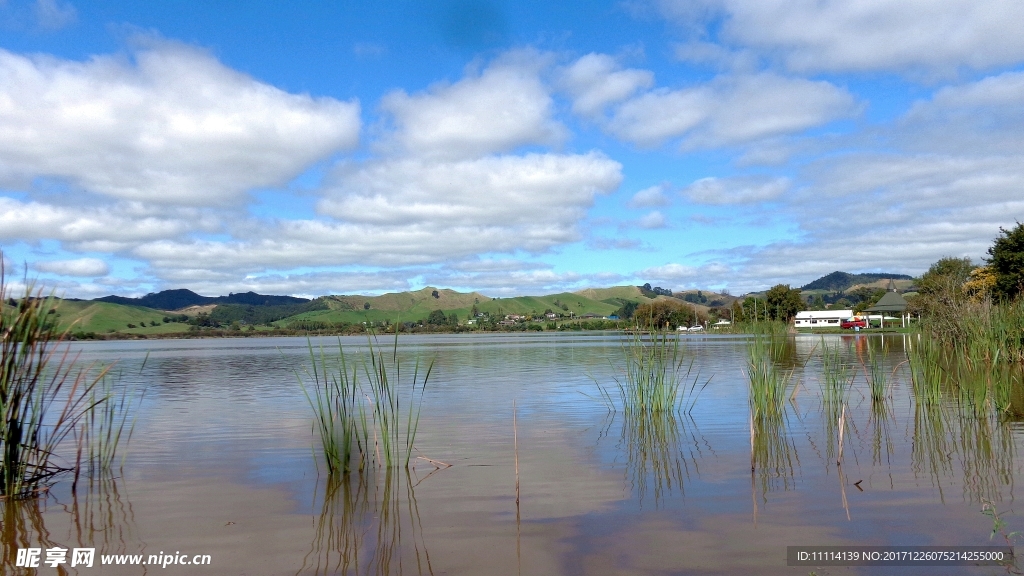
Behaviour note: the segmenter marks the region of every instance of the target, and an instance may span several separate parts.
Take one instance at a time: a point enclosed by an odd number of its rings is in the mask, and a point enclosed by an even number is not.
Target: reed
[[[28,286],[19,302],[9,299],[0,256],[0,498],[30,497],[44,492],[55,477],[61,473],[80,470],[83,463],[109,465],[116,453],[128,408],[124,403],[119,404],[102,388],[108,369],[91,366],[79,367],[64,340],[68,333],[57,331],[47,314],[56,304],[54,296],[44,297],[41,291]],[[96,451],[90,450],[84,462],[82,450],[72,466],[58,464],[57,452],[62,443],[80,429],[103,441]]]
[[[750,431],[752,484],[755,473],[760,480],[762,493],[772,490],[781,481],[783,488],[788,489],[794,476],[794,463],[797,459],[795,448],[789,436],[787,403],[794,396],[793,370],[780,367],[788,336],[776,329],[764,334],[754,336],[748,343],[747,375],[749,381],[748,396]]]
[[[137,394],[132,386],[116,386],[108,373],[91,391],[89,401],[94,407],[82,419],[75,434],[78,447],[77,453],[76,478],[77,484],[78,473],[84,469],[90,474],[105,473],[112,470],[120,448],[129,443],[133,434],[137,418],[137,408],[145,393]],[[123,466],[125,454],[122,453],[120,465]]]
[[[648,414],[666,412],[690,413],[701,393],[711,381],[710,377],[701,384],[699,372],[691,378],[694,364],[692,360],[684,367],[685,356],[676,337],[665,333],[653,332],[649,336],[639,333],[635,333],[624,339],[622,345],[624,373],[621,378],[615,378],[615,395],[605,387],[597,383],[602,398],[611,412],[621,408],[626,414]]]
[[[623,415],[620,443],[626,450],[626,468],[630,483],[642,507],[650,489],[652,489],[656,508],[667,494],[684,490],[684,483],[690,476],[691,463],[695,471],[699,471],[698,458],[693,452],[693,447],[698,446],[698,439],[691,428],[692,418],[688,415],[678,415],[671,411],[664,412],[628,414]],[[684,453],[688,446],[690,450],[689,456]]]
[[[886,347],[883,339],[881,351],[876,351],[873,346],[868,346],[867,350],[868,356],[868,362],[864,369],[865,375],[869,386],[871,399],[874,404],[881,403],[891,396],[891,387],[893,374],[888,371],[884,365],[883,361],[886,355]]]
[[[306,370],[306,380],[312,380],[309,388],[298,373],[297,378],[315,415],[314,428],[320,439],[322,453],[329,473],[345,474],[371,466],[387,468],[409,467],[419,423],[423,395],[433,367],[433,361],[423,370],[417,359],[409,384],[403,384],[401,363],[398,354],[398,338],[397,333],[390,355],[377,345],[373,336],[369,337],[369,359],[362,362],[362,369],[348,361],[339,341],[338,367],[332,372],[323,347],[319,351],[319,362],[316,352],[310,343],[311,369]],[[360,373],[365,377],[366,385],[359,383]]]
[[[822,340],[821,348],[822,375],[820,379],[822,408],[822,421],[826,438],[826,457],[839,463],[842,461],[843,440],[850,424],[845,415],[848,398],[856,372],[847,361],[838,345],[829,345]]]
[[[319,363],[311,341],[309,347],[311,369],[306,370],[306,376],[312,379],[312,393],[297,373],[298,381],[315,414],[314,428],[319,435],[322,453],[328,472],[332,474],[343,474],[363,469],[369,456],[371,427],[364,404],[360,400],[360,391],[357,381],[358,371],[354,369],[349,373],[347,360],[339,340],[338,356],[340,364],[336,372],[329,371],[327,358],[323,348],[319,349]]]
[[[912,394],[916,404],[937,405],[942,401],[947,382],[947,374],[943,361],[943,349],[929,338],[919,336],[908,342],[906,353],[907,357],[907,364],[910,375]]]
[[[782,347],[777,341],[781,339],[778,335],[754,336],[748,343],[747,375],[749,380],[748,397],[751,414],[755,420],[761,419],[776,420],[784,416],[786,402],[792,395],[791,387],[793,371],[780,368],[776,360],[778,352]]]

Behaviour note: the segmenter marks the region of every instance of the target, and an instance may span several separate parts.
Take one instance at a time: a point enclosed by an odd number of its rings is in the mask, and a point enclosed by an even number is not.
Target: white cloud
[[[102,260],[94,258],[79,258],[81,259],[44,261],[35,262],[32,266],[37,270],[45,272],[68,276],[87,277],[94,277],[103,276],[109,273],[110,269],[109,265]]]
[[[728,178],[708,177],[696,181],[685,188],[680,192],[686,197],[694,202],[702,204],[746,204],[775,200],[790,188],[790,181],[785,178],[757,177],[734,177]]]
[[[661,283],[673,287],[707,288],[711,286],[724,284],[722,280],[735,272],[730,266],[720,262],[711,262],[711,263],[695,266],[673,263],[641,270],[633,274],[634,276],[656,284]]]
[[[651,211],[637,220],[637,224],[640,228],[647,229],[657,229],[666,227],[666,218],[660,211]]]
[[[710,0],[703,2],[688,0],[663,0],[662,4],[672,16],[682,20],[688,34],[697,20],[707,25],[709,13],[718,23],[720,40],[729,44],[752,48],[780,59],[789,69],[797,71],[853,71],[926,69],[946,74],[963,67],[981,69],[1024,62],[1024,35],[1020,34],[1020,23],[1024,21],[1024,4],[1016,0],[904,0],[896,2],[885,0]]]
[[[616,110],[606,128],[616,136],[643,146],[656,146],[671,138],[682,138],[685,148],[710,147],[738,144],[806,130],[856,113],[855,101],[849,93],[827,82],[784,77],[769,73],[751,75],[720,76],[706,84],[679,90],[657,89],[627,101]]]
[[[53,30],[63,28],[75,22],[77,18],[77,12],[74,6],[67,2],[61,2],[58,0],[37,0],[34,9],[36,17],[40,27],[44,29]]]
[[[282,185],[313,163],[357,143],[360,124],[358,103],[286,93],[230,69],[198,49],[167,42],[158,42],[133,54],[134,62],[111,56],[99,56],[82,63],[41,56],[27,57],[0,50],[0,163],[0,185],[25,188],[36,177],[64,178],[78,187],[117,198],[169,204],[208,205],[230,203],[252,188]]]
[[[1024,154],[1024,140],[1019,136],[1024,128],[1024,72],[1006,72],[966,84],[943,87],[935,93],[931,99],[916,102],[898,123],[893,138],[905,146],[915,150],[956,154]]]
[[[663,184],[652,186],[636,192],[626,204],[631,208],[650,208],[664,206],[668,205],[670,202],[669,198],[664,194],[667,185]]]
[[[493,63],[479,75],[471,75],[454,84],[435,86],[425,93],[410,95],[400,90],[387,95],[382,99],[381,108],[393,116],[397,129],[393,137],[404,151],[420,157],[463,158],[510,151],[525,145],[550,145],[560,143],[567,135],[565,128],[551,117],[553,104],[547,88],[539,79],[539,72],[544,63],[541,57],[529,52],[509,54]]]
[[[652,71],[633,69],[622,70],[617,61],[611,55],[592,53],[580,58],[572,64],[560,71],[560,86],[574,98],[572,108],[575,113],[587,117],[598,117],[609,104],[620,102],[631,96],[638,90],[649,88],[653,85],[654,77]]]
[[[94,207],[79,207],[59,206],[35,201],[25,202],[0,196],[0,239],[34,241],[50,239],[70,243],[80,249],[100,251],[114,251],[121,250],[143,241],[177,236],[205,224],[204,218],[193,213],[186,213],[178,217],[168,217],[141,212],[130,205]]]
[[[523,156],[495,156],[447,162],[413,159],[386,160],[345,167],[336,176],[337,181],[319,207],[321,212],[347,222],[381,225],[427,225],[441,230],[454,227],[523,229],[525,242],[541,229],[555,232],[558,236],[572,228],[592,202],[595,195],[613,190],[621,180],[621,165],[596,152],[583,155],[530,154]]]
[[[333,178],[335,182],[318,208],[337,221],[289,220],[237,228],[234,241],[164,240],[141,244],[132,254],[150,261],[159,270],[246,272],[289,269],[300,266],[333,266],[350,264],[392,266],[437,263],[482,253],[539,252],[580,238],[578,224],[597,195],[612,191],[621,182],[621,165],[598,153],[582,155],[531,154],[523,156],[504,156],[445,162],[410,159],[383,160],[343,167]]]

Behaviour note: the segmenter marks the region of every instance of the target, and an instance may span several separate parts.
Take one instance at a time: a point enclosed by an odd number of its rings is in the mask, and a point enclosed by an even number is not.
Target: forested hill
[[[94,299],[98,301],[133,306],[138,306],[161,310],[177,310],[191,306],[204,305],[236,304],[250,306],[270,306],[289,305],[307,303],[309,299],[287,296],[263,295],[252,292],[239,293],[226,296],[212,297],[202,296],[187,289],[177,289],[148,294],[140,298],[130,298],[113,295]]]
[[[886,279],[901,280],[912,280],[911,276],[903,274],[887,273],[872,273],[852,274],[840,271],[835,271],[805,285],[801,287],[801,290],[818,290],[843,291],[857,284],[864,284]]]

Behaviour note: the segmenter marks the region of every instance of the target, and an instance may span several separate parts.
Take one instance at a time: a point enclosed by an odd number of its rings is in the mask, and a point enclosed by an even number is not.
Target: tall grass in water
[[[398,338],[396,333],[394,347],[389,355],[370,336],[369,341],[369,361],[362,361],[362,367],[349,363],[339,341],[338,366],[333,372],[322,347],[318,357],[310,343],[311,370],[305,372],[312,381],[312,393],[299,375],[299,382],[315,414],[314,428],[320,437],[323,456],[329,473],[347,473],[362,470],[369,466],[388,468],[409,466],[419,422],[423,394],[432,370],[432,361],[423,372],[417,360],[410,382],[403,386],[401,362],[398,357]],[[365,385],[358,380],[361,374],[365,379]]]
[[[668,333],[653,331],[649,334],[634,333],[622,342],[622,359],[621,376],[614,378],[614,390],[595,382],[611,415],[610,427],[620,412],[622,417],[620,444],[626,448],[627,473],[641,503],[645,499],[649,483],[653,483],[656,506],[660,501],[664,492],[682,488],[684,479],[689,474],[689,464],[682,454],[683,434],[688,432],[683,419],[688,419],[701,393],[710,383],[710,377],[702,383],[699,372],[693,375],[694,360],[687,362],[678,338]]]
[[[754,336],[748,343],[747,375],[749,380],[748,399],[750,415],[751,467],[752,478],[756,471],[761,482],[762,493],[769,492],[780,479],[784,488],[788,489],[794,474],[793,464],[796,459],[796,452],[788,433],[788,421],[787,402],[791,400],[795,390],[793,386],[793,370],[780,367],[780,353],[786,346],[778,340],[787,338],[784,334],[774,331],[767,334]]]
[[[847,400],[856,373],[845,359],[842,351],[838,345],[829,345],[822,340],[821,345],[822,374],[821,381],[822,417],[826,439],[826,455],[829,460],[841,461],[843,448],[843,439],[848,431],[850,421],[845,417]]]
[[[631,334],[622,344],[624,365],[622,378],[614,378],[616,396],[598,382],[599,391],[609,410],[615,411],[621,408],[625,414],[649,414],[667,412],[690,413],[700,394],[710,382],[710,378],[701,385],[699,372],[688,385],[693,368],[693,360],[684,367],[685,358],[677,337],[664,333],[652,332],[649,337],[640,333]]]
[[[118,419],[129,407],[117,404],[113,395],[103,388],[107,369],[78,368],[64,340],[66,334],[57,331],[48,312],[57,305],[54,299],[28,287],[19,302],[10,300],[0,263],[0,498],[17,498],[41,493],[58,474],[80,469],[84,465],[109,465],[116,453],[125,421]],[[73,465],[58,464],[57,451],[64,441],[79,432],[101,435],[93,445],[97,450],[84,455],[81,449]],[[110,423],[101,427],[99,421]]]

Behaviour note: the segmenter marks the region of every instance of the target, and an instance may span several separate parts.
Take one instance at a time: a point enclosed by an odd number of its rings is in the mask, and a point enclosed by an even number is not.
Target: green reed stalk
[[[313,381],[312,394],[297,374],[299,383],[316,416],[314,427],[320,436],[322,452],[329,473],[346,473],[362,469],[368,458],[370,428],[365,408],[360,399],[360,391],[357,381],[357,369],[349,373],[346,359],[339,340],[338,354],[340,366],[336,372],[329,372],[324,350],[320,347],[319,364],[311,342],[309,348],[312,369],[305,372]]]
[[[41,290],[33,293],[31,287],[27,287],[24,296],[12,306],[9,302],[2,267],[0,263],[0,497],[11,498],[31,496],[45,490],[48,482],[60,473],[75,470],[81,465],[81,460],[74,466],[56,465],[53,459],[59,446],[85,419],[95,417],[98,410],[108,410],[109,399],[95,392],[107,369],[95,371],[90,368],[78,369],[66,345],[62,346],[66,333],[57,332],[48,312],[56,306],[55,298],[42,296]],[[110,448],[108,439],[107,455],[117,448]]]
[[[612,393],[598,382],[598,388],[609,410],[615,411],[619,405],[625,413],[644,414],[667,412],[691,412],[700,394],[709,383],[710,378],[701,385],[699,372],[688,386],[684,386],[684,381],[689,381],[693,370],[693,360],[684,368],[685,357],[676,336],[654,332],[648,338],[637,332],[624,340],[622,346],[624,370],[623,378],[615,378],[618,403],[613,397]]]
[[[886,398],[891,396],[891,382],[892,376],[886,369],[883,363],[885,356],[885,346],[883,341],[881,352],[876,352],[874,347],[868,346],[868,364],[865,368],[865,373],[869,385],[871,398],[873,403],[879,403],[884,402]]]
[[[785,371],[779,368],[774,359],[780,347],[775,336],[756,336],[748,343],[748,354],[747,373],[749,382],[748,397],[751,413],[755,419],[762,418],[774,419],[781,418],[785,411],[785,403],[791,396],[790,386],[792,379],[792,371]]]
[[[786,343],[787,336],[782,330],[773,330],[754,336],[748,343],[747,375],[749,379],[748,400],[750,415],[751,467],[752,475],[756,472],[760,480],[762,492],[767,493],[778,480],[788,488],[793,477],[793,464],[796,454],[788,434],[788,415],[786,405],[795,392],[792,382],[793,370],[783,370],[779,365],[786,361],[787,352]]]
[[[908,342],[907,357],[912,387],[912,391],[915,402],[921,404],[936,405],[941,402],[945,385],[947,381],[947,373],[942,361],[942,349],[927,337],[920,337]]]
[[[375,343],[371,336],[369,342],[369,362],[363,361],[362,372],[366,379],[365,387],[358,381],[359,369],[356,365],[351,369],[339,342],[339,367],[337,372],[328,372],[328,363],[321,347],[319,363],[310,344],[311,370],[306,370],[307,380],[312,380],[312,394],[298,374],[299,382],[315,414],[314,428],[320,437],[323,454],[329,473],[346,473],[362,470],[369,465],[387,468],[402,466],[409,467],[419,423],[423,395],[433,367],[431,361],[421,379],[421,365],[417,360],[407,392],[403,385],[396,335],[395,344],[391,354],[387,355]]]

